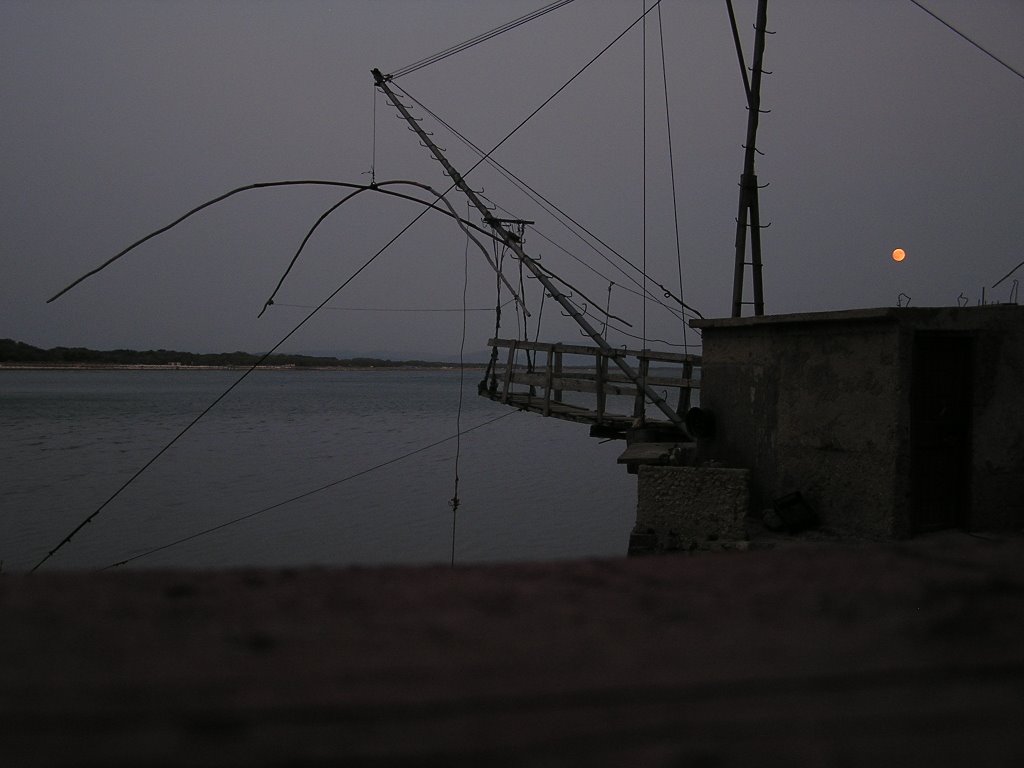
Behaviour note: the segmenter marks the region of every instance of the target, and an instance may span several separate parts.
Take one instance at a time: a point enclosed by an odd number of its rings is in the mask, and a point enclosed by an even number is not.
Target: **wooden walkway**
[[[491,339],[487,344],[498,351],[495,363],[489,367],[486,382],[481,385],[480,394],[497,402],[550,417],[591,425],[591,434],[604,437],[624,437],[627,430],[642,422],[649,427],[672,429],[673,425],[657,411],[650,415],[642,390],[623,373],[617,370],[611,358],[615,356],[626,358],[639,373],[647,385],[661,392],[682,418],[693,404],[700,386],[699,373],[701,358],[697,355],[646,350],[615,349],[614,356],[595,346],[523,341],[508,339]]]

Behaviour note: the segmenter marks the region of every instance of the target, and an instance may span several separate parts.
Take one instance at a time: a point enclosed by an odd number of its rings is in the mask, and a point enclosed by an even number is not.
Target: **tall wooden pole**
[[[751,77],[747,91],[748,109],[748,119],[743,172],[740,178],[740,186],[735,245],[736,246],[732,305],[732,317],[740,317],[742,312],[747,233],[750,230],[752,279],[754,314],[760,316],[764,314],[760,233],[760,222],[758,202],[758,187],[755,169],[756,140],[760,109],[760,90],[763,71],[762,67],[766,33],[767,0],[758,0],[755,41]],[[742,51],[737,49],[743,66]],[[735,33],[735,21],[733,17],[734,33],[738,44],[738,37]]]

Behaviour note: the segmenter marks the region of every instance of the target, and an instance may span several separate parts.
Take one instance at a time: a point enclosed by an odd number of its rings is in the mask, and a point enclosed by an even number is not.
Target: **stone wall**
[[[838,333],[834,323],[808,321],[734,326],[724,330],[705,328],[702,379],[702,405],[715,413],[717,422],[716,439],[700,443],[701,458],[752,469],[753,501],[758,509],[787,494],[799,491],[826,524],[862,535],[889,535],[893,528],[892,498],[896,492],[896,456],[906,435],[898,428],[902,403],[899,338],[887,324],[872,318]]]
[[[694,321],[704,334],[701,406],[714,412],[717,424],[715,437],[699,442],[698,458],[750,469],[752,503],[756,510],[787,494],[799,491],[828,527],[874,538],[902,537],[910,534],[910,392],[914,334],[939,332],[969,335],[975,344],[971,423],[971,528],[1020,530],[1024,519],[1024,307],[1003,305],[967,308],[862,310],[768,317]]]
[[[637,520],[631,541],[630,553],[702,550],[727,548],[747,539],[746,520],[749,510],[749,470],[739,469],[658,466],[640,466],[638,473],[638,495]]]

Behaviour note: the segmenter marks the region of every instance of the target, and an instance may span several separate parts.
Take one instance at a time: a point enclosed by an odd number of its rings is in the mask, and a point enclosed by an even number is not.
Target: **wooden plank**
[[[605,413],[599,414],[593,410],[571,404],[551,402],[549,417],[590,425],[599,424],[625,432],[633,426],[634,420],[632,416],[623,414]],[[492,393],[483,392],[482,396],[522,410],[543,415],[544,402],[542,397],[531,397],[525,393],[510,393],[507,402],[503,401],[499,393]],[[665,420],[648,419],[647,425],[670,427],[671,423]]]
[[[699,355],[651,350],[639,350],[620,348],[613,348],[610,355],[595,346],[540,342],[521,341],[517,340],[492,338],[488,342],[488,346],[497,347],[506,347],[514,345],[521,349],[526,349],[540,351],[557,351],[567,354],[593,357],[597,354],[601,354],[607,357],[629,356],[638,358],[645,357],[653,361],[683,363],[688,361],[699,364],[701,359]]]
[[[596,374],[582,373],[573,373],[551,378],[551,387],[557,391],[563,390],[587,393],[595,393],[597,389]],[[608,374],[603,386],[606,395],[635,396],[636,386],[621,377]],[[548,386],[547,373],[530,373],[520,370],[512,372],[511,381],[515,384],[544,388]],[[688,379],[672,379],[665,377],[649,377],[647,381],[650,386],[669,388],[690,387],[697,388],[699,381]]]
[[[596,346],[522,341],[510,339],[492,339],[488,342],[493,349],[508,348],[504,370],[498,365],[492,375],[502,378],[500,393],[481,393],[493,400],[542,415],[624,431],[631,427],[639,415],[645,415],[647,406],[643,390],[623,373],[609,367],[609,360],[625,356],[636,356],[642,381],[665,399],[669,398],[668,390],[679,390],[675,412],[681,416],[688,410],[693,390],[700,387],[700,378],[694,378],[694,371],[700,364],[700,356],[695,355],[624,349],[605,350]],[[608,412],[608,397],[627,397],[633,400],[632,414]],[[592,394],[594,409],[562,401],[564,392]],[[520,348],[536,361],[536,353],[545,352],[546,360],[543,368],[516,364]],[[588,357],[591,364],[565,367],[564,354]],[[655,419],[650,423],[670,425],[667,421]],[[528,386],[529,392],[521,391]]]
[[[630,444],[617,459],[617,463],[624,464],[630,463],[643,464],[664,464],[670,462],[674,449],[691,449],[695,446],[693,442],[672,442],[638,443]]]

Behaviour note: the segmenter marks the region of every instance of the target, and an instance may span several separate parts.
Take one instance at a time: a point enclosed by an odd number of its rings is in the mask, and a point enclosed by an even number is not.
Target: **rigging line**
[[[575,286],[542,265],[538,265],[541,270],[550,278],[560,283],[568,288],[570,292],[577,294],[585,299],[588,304],[594,306],[600,312],[608,317],[612,317],[630,327],[633,327],[631,323],[620,317],[613,315],[609,312],[600,309],[597,304],[581,290]]]
[[[545,299],[547,293],[542,289],[536,325],[534,342],[538,343],[541,328],[541,324]]]
[[[439,313],[484,312],[493,312],[495,307],[465,308],[389,308],[328,306],[323,309],[337,311],[395,313]],[[293,308],[310,309],[314,305],[307,305],[279,302],[275,302],[273,306]],[[513,303],[514,299],[509,299],[505,304]]]
[[[498,353],[498,349],[495,345],[491,350],[488,363],[482,381],[478,384],[481,392],[487,385],[488,376],[491,376],[496,388],[496,379],[493,378],[496,367]],[[501,281],[496,278],[496,304],[494,309],[495,319],[495,325],[493,338],[500,338],[501,310],[504,305],[501,301]],[[499,265],[499,269],[503,268],[503,255],[507,246],[503,244],[500,254],[497,241],[491,241],[495,260]]]
[[[647,0],[641,0],[644,11],[644,21],[642,27],[642,110],[642,164],[642,235],[641,240],[644,292],[647,293],[647,143],[647,32],[646,9]],[[645,339],[644,345],[646,348],[647,322],[647,302],[646,297],[642,302],[642,333]]]
[[[359,189],[347,195],[324,212],[307,232],[300,245],[263,308],[257,317],[261,317],[268,307],[274,303],[274,299],[306,245],[316,231],[332,213],[357,194],[369,189],[397,196],[434,208],[438,201],[443,202],[448,212],[435,208],[440,212],[450,216],[479,248],[493,269],[497,269],[496,263],[491,262],[486,249],[469,231],[469,226],[494,240],[495,234],[461,219],[445,196],[448,192],[441,194],[428,185],[418,182],[397,180]],[[386,190],[379,189],[380,187],[395,184],[407,184],[427,191],[434,195],[437,200],[431,205],[420,199]]]
[[[564,217],[628,266],[638,273],[643,272],[640,268],[581,223],[496,160],[420,101],[396,84],[395,87],[471,149],[521,191],[543,208],[571,233],[638,287],[643,288],[640,281],[633,278],[594,245],[559,217]],[[672,294],[666,287],[648,275],[648,280],[662,290],[666,298],[671,298],[699,318],[704,315]],[[530,229],[599,275],[604,279],[609,279],[534,227]],[[670,311],[671,309],[663,304],[648,291],[653,300]],[[515,214],[500,206],[498,208],[516,218]]]
[[[674,224],[674,228],[679,284],[679,295],[682,303],[684,295],[684,287],[679,219],[679,210],[673,149],[666,59],[661,8],[658,12],[658,23],[665,111],[667,143]],[[682,325],[683,346],[687,348],[688,342],[687,334],[688,326],[684,315]]]
[[[683,349],[684,345],[657,338],[649,338],[645,339],[635,334],[629,333],[615,326],[609,320],[609,328],[623,336],[638,341],[651,342],[670,347]]]
[[[469,249],[470,241],[467,236],[464,253],[463,288],[462,296],[463,308],[461,335],[459,354],[459,390],[458,405],[456,415],[456,438],[454,464],[454,488],[453,495],[449,503],[452,513],[451,556],[451,566],[454,567],[455,563],[457,523],[457,513],[460,505],[459,490],[459,471],[461,452],[461,425],[464,395],[465,373],[465,348],[467,332],[467,313],[465,309],[467,304],[469,276]],[[471,212],[469,209],[471,204],[467,200],[467,219]]]
[[[680,317],[685,317],[685,311],[689,311],[693,316],[703,318],[702,313],[686,304],[681,302],[660,284],[650,278],[648,279],[664,291],[667,298],[671,298],[681,305],[681,309],[667,305],[650,291],[645,294],[640,291],[635,290],[624,284],[612,280],[562,245],[535,228],[531,227],[532,231],[587,269],[608,282],[634,296],[641,297],[648,297],[656,304],[675,316]],[[641,284],[624,273],[622,274],[639,288]],[[552,271],[546,270],[549,276],[556,277]],[[610,262],[611,266],[616,266]],[[563,280],[566,285],[570,285]]]
[[[395,87],[471,149],[486,160],[489,165],[500,173],[511,183],[535,202],[593,251],[636,285],[641,288],[640,282],[630,276],[590,242],[562,220],[558,216],[566,218],[588,235],[636,270],[640,270],[617,251],[602,240],[515,174],[493,158],[487,157],[482,149],[416,98],[396,85]],[[571,256],[570,252],[552,240],[534,227],[530,227],[533,231]],[[497,207],[513,218],[520,218],[514,213],[501,206]],[[593,271],[597,271],[577,257],[572,257]],[[609,279],[600,273],[598,273],[603,279]]]
[[[146,242],[166,232],[201,211],[239,193],[257,189],[304,185],[338,187],[366,191],[370,190],[427,205],[443,215],[451,216],[451,214],[419,199],[405,194],[381,188],[386,185],[395,184],[407,184],[420,187],[426,187],[417,182],[397,180],[384,182],[374,185],[366,185],[326,180],[283,180],[270,182],[259,182],[241,186],[224,193],[197,206],[168,224],[146,235],[125,248],[95,268],[87,272],[48,299],[46,303],[51,303],[88,278],[100,272],[110,265]],[[467,225],[489,237],[494,235],[466,221]]]
[[[376,141],[377,95],[377,88],[373,87],[372,113],[372,142],[370,176],[371,174],[371,185],[375,184]]]
[[[921,3],[916,0],[908,0],[913,4],[969,43],[985,54],[1021,79],[1024,79],[1024,73],[1023,73],[998,57],[993,53],[927,8]]]
[[[464,179],[485,161],[487,160],[516,133],[588,69],[593,64],[639,23],[643,20],[650,11],[659,6],[663,0],[656,0],[654,5],[640,17],[635,20],[613,39],[571,77],[549,96],[517,125],[489,151],[485,154],[466,172],[461,174]],[[400,89],[404,95],[411,97],[405,89]],[[454,182],[445,193],[455,187]]]
[[[197,416],[155,454],[98,507],[61,540],[59,544],[37,563],[29,572],[34,572],[64,546],[86,525],[90,523],[116,498],[205,416],[258,367],[311,319],[332,299],[337,295],[429,211],[437,204],[435,203],[425,208],[403,228],[309,313],[270,349],[226,389]]]
[[[502,24],[495,28],[422,59],[418,61],[395,70],[389,77],[396,79],[454,55],[545,15],[574,1],[572,0],[557,0],[548,5],[530,12],[518,18]]]
[[[999,280],[990,287],[994,289],[1012,275],[1015,272],[1022,267],[1024,267],[1024,261],[1022,261]]]
[[[631,294],[638,297],[648,297],[656,304],[674,315],[682,316],[685,310],[689,310],[691,314],[697,317],[704,317],[701,313],[688,305],[681,302],[673,295],[664,289],[662,285],[649,277],[650,281],[665,292],[667,298],[671,298],[683,308],[678,309],[663,302],[649,290],[645,293],[635,290],[624,284],[614,281],[562,245],[534,227],[531,227],[531,231],[561,251],[584,267],[603,279]],[[640,282],[631,277],[615,264],[609,261],[610,266],[615,267],[627,279],[639,288],[642,287]],[[593,249],[591,245],[584,240],[582,241]],[[594,249],[597,254],[603,256],[600,252]]]
[[[521,260],[519,262],[519,280],[520,294],[525,297],[526,293],[524,278],[524,272],[525,268]],[[528,324],[527,317],[524,313],[520,318],[522,322],[522,334],[521,338],[528,341]],[[530,373],[533,369],[533,356],[530,350],[526,348],[525,353],[527,361],[527,368]],[[525,311],[525,304],[523,307]]]
[[[407,459],[455,439],[457,435],[450,435],[446,437],[360,471],[252,512],[160,546],[155,547],[116,563],[106,566],[101,571],[122,566],[134,561],[209,534],[322,492],[352,480]],[[490,425],[519,411],[512,410],[462,431],[461,435],[466,434]]]

